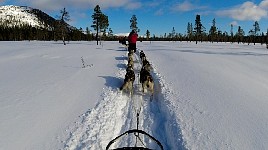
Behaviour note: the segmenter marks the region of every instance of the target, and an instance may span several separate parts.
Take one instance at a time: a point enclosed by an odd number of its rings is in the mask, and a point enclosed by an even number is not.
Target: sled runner
[[[128,134],[133,134],[135,135],[137,139],[141,140],[139,136],[139,134],[141,134],[152,140],[154,143],[158,145],[160,150],[164,150],[162,145],[159,141],[149,134],[144,131],[136,129],[131,130],[127,131],[126,132],[116,137],[116,138],[109,142],[107,146],[106,145],[106,150],[110,150],[109,149],[113,143],[114,144],[117,140],[118,141],[124,137],[125,136],[130,135]],[[136,146],[136,145],[132,147],[126,147],[116,148],[112,150],[153,150],[144,146],[146,145],[143,146],[145,147]]]

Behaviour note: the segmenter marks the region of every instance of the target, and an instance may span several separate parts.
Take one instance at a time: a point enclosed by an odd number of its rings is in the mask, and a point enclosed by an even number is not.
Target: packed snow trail
[[[141,88],[141,84],[139,84],[139,72],[141,67],[140,58],[135,54],[134,68],[136,79],[134,82],[134,93],[131,97],[127,93],[123,93],[116,88],[105,87],[102,95],[103,99],[99,101],[95,108],[87,112],[81,116],[81,122],[77,122],[75,126],[72,130],[69,138],[65,143],[65,149],[71,150],[76,149],[105,149],[106,145],[113,139],[126,131],[137,128],[150,134],[161,142],[165,149],[185,149],[178,121],[175,117],[172,116],[172,109],[167,102],[166,96],[172,95],[172,90],[165,87],[161,78],[161,75],[156,72],[155,68],[151,73],[154,79],[155,85],[155,92],[153,100],[151,102],[149,94],[143,94]],[[116,78],[120,78],[123,82],[127,61],[127,53],[117,58],[118,62],[118,71],[116,74]],[[121,141],[114,143],[111,148],[116,148],[125,146],[129,146],[137,144],[137,140],[136,137],[128,137]],[[148,139],[141,137],[143,141],[138,143],[138,145],[144,145],[151,148],[158,149],[159,147]]]

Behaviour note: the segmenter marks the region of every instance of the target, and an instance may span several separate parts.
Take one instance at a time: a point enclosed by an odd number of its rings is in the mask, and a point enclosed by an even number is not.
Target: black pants
[[[131,52],[129,51],[134,50],[134,53],[136,53],[136,43],[129,43],[128,51]]]

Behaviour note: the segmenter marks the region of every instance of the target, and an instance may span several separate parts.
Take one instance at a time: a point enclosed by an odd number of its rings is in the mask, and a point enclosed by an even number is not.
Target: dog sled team
[[[146,58],[145,53],[142,51],[140,51],[140,59],[142,63],[142,67],[140,71],[139,82],[141,83],[142,87],[142,91],[143,93],[147,93],[149,92],[153,97],[154,89],[154,82],[150,72],[152,68],[149,62]],[[133,47],[128,49],[128,62],[127,66],[126,71],[124,82],[123,84],[120,88],[121,91],[128,92],[132,95],[134,90],[135,73],[134,72],[134,56],[135,52],[134,48],[136,49],[136,46],[133,46]]]

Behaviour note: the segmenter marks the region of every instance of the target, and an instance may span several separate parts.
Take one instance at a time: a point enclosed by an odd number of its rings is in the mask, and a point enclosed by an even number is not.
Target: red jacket
[[[136,43],[137,41],[138,35],[136,33],[132,33],[134,34],[129,35],[128,39],[129,43]]]

